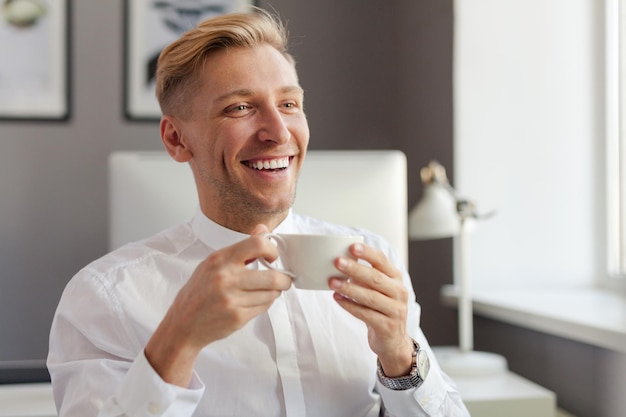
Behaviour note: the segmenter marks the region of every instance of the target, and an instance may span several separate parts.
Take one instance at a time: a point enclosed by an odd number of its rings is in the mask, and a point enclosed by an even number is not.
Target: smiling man
[[[263,11],[252,13],[227,15],[205,21],[161,52],[157,73],[157,94],[163,114],[160,127],[163,144],[174,160],[191,165],[201,207],[191,220],[145,240],[122,247],[80,270],[65,289],[52,325],[48,363],[60,416],[370,416],[465,416],[469,415],[449,378],[442,373],[419,326],[419,310],[407,271],[385,241],[368,232],[330,224],[291,212],[298,176],[305,157],[310,135],[293,58],[286,52],[286,33],[279,20]],[[276,260],[278,250],[263,234],[270,230],[281,233],[362,234],[366,243],[351,246],[352,257],[337,258],[334,266],[351,280],[330,278],[327,292],[293,289],[289,276],[261,267],[256,259]]]
[[[175,106],[164,114],[161,123],[162,138],[169,153],[179,162],[189,162],[195,177],[202,211],[215,222],[237,231],[250,233],[256,224],[262,223],[272,229],[285,218],[294,198],[297,179],[308,145],[309,131],[303,108],[303,90],[299,85],[294,66],[281,52],[268,44],[261,44],[253,48],[231,48],[212,51],[199,75],[210,74],[201,80],[193,80],[199,92],[189,98],[189,109],[178,110]],[[164,108],[169,108],[168,95],[164,90],[167,83],[166,77],[158,86]],[[167,54],[176,44],[165,51],[161,62],[167,58]],[[167,77],[161,69],[159,75]]]

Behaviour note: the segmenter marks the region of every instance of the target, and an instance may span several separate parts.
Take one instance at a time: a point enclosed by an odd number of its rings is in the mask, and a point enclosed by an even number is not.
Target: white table
[[[0,417],[56,417],[57,415],[52,393],[52,389],[50,383],[33,383],[31,384],[16,384],[0,385]]]
[[[510,371],[506,371],[498,374],[483,376],[457,376],[453,378],[465,403],[473,417],[529,417],[556,417],[556,394]]]

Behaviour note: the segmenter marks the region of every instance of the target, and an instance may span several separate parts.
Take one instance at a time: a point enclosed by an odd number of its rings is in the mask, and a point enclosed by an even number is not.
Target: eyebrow
[[[238,89],[226,93],[216,98],[214,102],[220,102],[228,100],[234,97],[249,97],[254,95],[254,91],[249,89]],[[283,94],[288,93],[297,93],[303,95],[305,91],[299,86],[286,86],[279,89],[279,93]]]

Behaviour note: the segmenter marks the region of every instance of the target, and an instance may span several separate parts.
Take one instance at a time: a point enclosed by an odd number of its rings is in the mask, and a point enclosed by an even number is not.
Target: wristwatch
[[[420,348],[420,346],[416,341],[412,339],[414,349],[412,357],[412,366],[409,375],[390,378],[385,375],[379,360],[377,362],[377,370],[378,378],[382,385],[391,390],[405,390],[419,387],[423,382],[427,376],[430,368],[430,364],[428,356],[426,352]]]

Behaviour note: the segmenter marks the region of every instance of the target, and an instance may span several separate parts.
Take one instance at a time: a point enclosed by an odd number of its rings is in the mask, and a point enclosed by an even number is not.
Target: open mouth
[[[291,159],[291,157],[281,157],[283,158],[253,160],[243,161],[243,164],[251,168],[258,170],[267,170],[271,171],[276,170],[283,170],[289,167]]]

